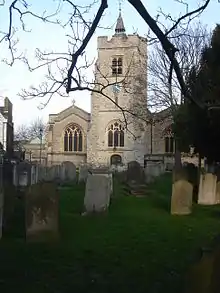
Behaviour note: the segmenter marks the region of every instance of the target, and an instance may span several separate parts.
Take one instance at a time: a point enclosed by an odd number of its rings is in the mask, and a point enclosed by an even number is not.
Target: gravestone
[[[220,204],[220,166],[218,166],[220,165],[216,166],[216,174],[217,178],[216,191],[216,204]]]
[[[90,173],[95,174],[102,175],[108,178],[109,178],[110,186],[110,194],[114,193],[113,192],[113,177],[112,173],[109,168],[103,167],[99,167],[101,168],[92,169],[92,167],[89,171]]]
[[[76,167],[72,162],[66,161],[61,164],[61,177],[62,181],[67,182],[74,182],[76,179]]]
[[[186,215],[191,213],[192,207],[193,186],[191,183],[183,179],[184,180],[179,180],[173,183],[172,189],[171,208],[171,214],[176,215]]]
[[[4,199],[3,182],[3,163],[1,160],[0,165],[0,239],[2,238],[2,234],[3,220],[4,203]]]
[[[48,168],[44,166],[39,166],[38,169],[38,180],[39,182],[46,181],[47,177],[47,172]]]
[[[216,187],[216,204],[220,204],[220,181],[218,181]]]
[[[216,204],[216,200],[217,194],[216,195],[217,183],[217,176],[211,173],[206,173],[208,174],[201,174],[200,178],[199,189],[198,200],[198,204],[205,205],[214,205]]]
[[[14,165],[13,168],[13,185],[16,186],[18,185],[18,176],[17,169],[17,165]]]
[[[172,194],[171,201],[171,214],[178,215],[186,215],[191,213],[192,206],[193,192],[193,185],[189,182],[187,168],[185,167],[181,167],[181,165],[177,165],[175,169],[174,167],[173,174]]]
[[[38,177],[39,175],[38,171],[39,173],[39,168],[37,164],[32,164],[31,169],[31,184],[35,184],[37,183],[39,178]]]
[[[52,166],[47,168],[46,176],[46,180],[44,181],[55,182],[59,183],[61,179],[61,166],[59,165],[54,165]]]
[[[16,188],[15,186],[8,183],[5,183],[4,186],[4,206],[3,221],[4,229],[6,226],[6,230],[10,221],[13,216],[14,210],[15,210],[16,194]]]
[[[2,234],[3,220],[4,204],[4,195],[2,187],[0,190],[0,239],[2,238]]]
[[[87,177],[85,196],[84,201],[84,205],[87,213],[88,212],[101,212],[107,210],[110,202],[110,198],[111,188],[110,178],[106,176],[98,174],[88,174],[88,179]]]
[[[128,163],[127,176],[127,182],[130,183],[143,183],[145,178],[144,174],[144,170],[143,169],[137,161],[132,161]]]
[[[154,178],[152,174],[152,167],[153,169],[152,163],[149,163],[145,166],[144,171],[145,177],[145,181],[146,183],[150,183],[154,181]]]
[[[40,241],[53,240],[58,238],[59,234],[59,197],[57,188],[55,183],[49,182],[44,182],[29,187],[26,193],[25,202],[26,241]]]
[[[32,169],[32,165],[28,162],[27,162],[23,161],[25,162],[19,162],[16,166],[15,164],[14,171],[16,174],[14,173],[14,185],[17,186],[21,187],[25,187],[29,185],[31,185],[32,173],[31,175]]]
[[[88,169],[86,165],[81,165],[79,168],[79,173],[78,182],[86,182],[88,174]]]
[[[153,182],[155,178],[160,176],[163,172],[163,167],[162,163],[158,162],[147,162],[147,163],[144,169],[145,178],[145,182],[148,183],[149,183]]]
[[[151,170],[153,178],[154,177],[159,177],[161,174],[161,169],[160,164],[156,163],[157,164],[152,164],[152,170]]]

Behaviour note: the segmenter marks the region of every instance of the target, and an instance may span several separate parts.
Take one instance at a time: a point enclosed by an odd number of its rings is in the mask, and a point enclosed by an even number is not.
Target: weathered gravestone
[[[147,162],[147,163],[144,169],[145,178],[145,182],[148,183],[152,182],[155,178],[160,176],[163,172],[163,167],[162,163],[158,162]]]
[[[220,181],[217,181],[216,190],[216,204],[220,204]]]
[[[145,180],[144,171],[143,169],[137,161],[132,161],[128,163],[127,176],[127,182],[130,183],[143,183]]]
[[[109,203],[110,203],[110,199],[111,187],[110,178],[107,177],[103,175],[95,174],[88,174],[88,179],[87,177],[85,196],[84,200],[84,204],[86,212],[102,212],[108,209]]]
[[[72,162],[66,161],[61,164],[61,180],[64,182],[71,182],[73,183],[76,179],[76,167]]]
[[[38,174],[39,170],[39,166],[36,164],[32,164],[31,169],[31,184],[35,184],[37,183],[39,179],[38,176],[39,178],[39,172]]]
[[[48,168],[44,166],[38,166],[38,180],[39,182],[46,181],[47,177],[47,170]]]
[[[193,187],[193,185],[189,182],[187,177],[188,177],[186,168],[181,168],[173,171],[173,182],[172,187],[171,208],[171,214],[176,215],[186,215],[191,213],[192,207]]]
[[[152,176],[155,177],[159,177],[160,176],[162,172],[161,168],[161,164],[160,163],[156,163],[152,165]]]
[[[109,178],[110,186],[110,194],[114,193],[113,192],[113,177],[112,172],[108,169],[110,168],[101,167],[103,168],[99,168],[93,169],[92,168],[88,171],[92,174],[96,174],[104,176],[108,178]]]
[[[152,174],[152,165],[153,164],[149,163],[145,166],[144,171],[145,177],[145,181],[146,183],[150,183],[154,181],[154,178]]]
[[[86,165],[81,165],[79,168],[78,182],[86,182],[88,174],[88,169]]]
[[[11,220],[12,219],[15,208],[16,196],[16,187],[11,184],[7,183],[5,183],[4,186],[4,208],[3,219],[3,223],[4,229],[7,229]]]
[[[47,168],[46,176],[46,180],[45,181],[51,182],[55,182],[59,183],[61,180],[61,166],[59,165],[54,165],[52,166]]]
[[[198,200],[198,204],[205,205],[215,205],[217,202],[217,189],[217,176],[211,173],[206,173],[208,174],[201,174],[200,179],[199,189]]]
[[[3,220],[4,204],[4,195],[3,190],[4,189],[0,188],[0,240],[2,236]]]
[[[14,166],[14,185],[19,187],[23,188],[32,184],[31,179],[32,181],[32,165],[28,162],[21,162]]]
[[[4,199],[3,182],[3,165],[2,163],[4,162],[0,162],[0,240],[2,236],[3,219],[4,203]]]
[[[56,184],[51,182],[44,182],[29,187],[26,193],[25,202],[26,241],[44,241],[57,239],[59,236],[59,196]]]
[[[220,167],[219,164],[216,168],[217,183],[216,186],[216,204],[220,204]]]

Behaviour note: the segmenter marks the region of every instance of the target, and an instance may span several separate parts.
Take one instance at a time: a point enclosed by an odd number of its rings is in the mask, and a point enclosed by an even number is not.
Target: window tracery
[[[68,126],[67,126],[64,132],[64,151],[67,152],[81,152],[83,149],[83,136],[82,131],[77,125],[73,124],[72,124]]]
[[[108,147],[124,147],[124,129],[123,125],[118,122],[113,122],[115,123],[110,124],[107,131],[108,131]]]

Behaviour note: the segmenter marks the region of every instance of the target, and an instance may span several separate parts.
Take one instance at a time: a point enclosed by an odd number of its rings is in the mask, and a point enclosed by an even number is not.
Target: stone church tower
[[[135,34],[131,35],[127,35],[121,14],[120,12],[114,34],[110,39],[106,36],[98,37],[98,58],[96,64],[95,73],[94,90],[91,96],[91,113],[88,113],[74,104],[58,113],[50,114],[46,134],[44,139],[40,140],[36,138],[24,145],[26,150],[25,159],[32,161],[39,161],[47,166],[54,165],[59,165],[65,161],[71,161],[77,166],[83,163],[97,166],[118,164],[122,163],[125,167],[129,161],[137,161],[144,166],[144,155],[155,155],[168,154],[168,157],[172,156],[175,149],[175,143],[171,132],[172,116],[169,108],[153,115],[154,122],[150,125],[146,121],[151,115],[147,108],[147,40]]]
[[[98,37],[98,58],[96,63],[95,76],[95,89],[98,92],[93,92],[91,98],[91,118],[89,128],[87,135],[87,163],[98,166],[119,163],[126,164],[130,161],[137,160],[142,166],[144,163],[144,156],[147,152],[146,135],[146,124],[142,116],[146,121],[147,101],[147,40],[135,34],[131,35],[127,35],[120,11],[115,30],[115,34],[110,39],[106,36],[102,36]],[[104,93],[100,95],[99,91]]]

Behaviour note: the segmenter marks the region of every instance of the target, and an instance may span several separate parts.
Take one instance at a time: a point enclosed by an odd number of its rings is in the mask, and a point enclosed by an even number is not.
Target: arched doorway
[[[111,165],[118,165],[122,163],[122,157],[120,155],[114,154],[113,156],[112,154],[110,161]]]

